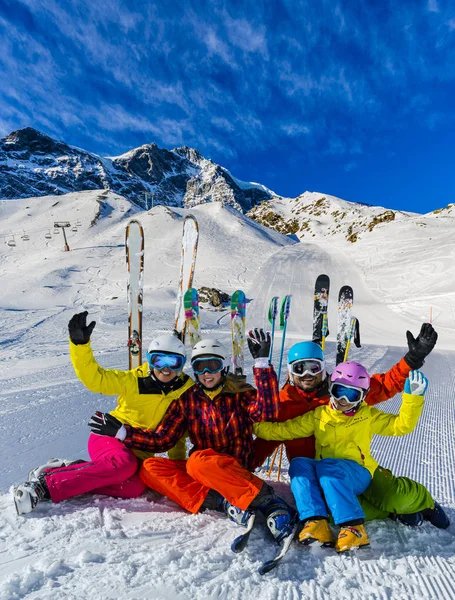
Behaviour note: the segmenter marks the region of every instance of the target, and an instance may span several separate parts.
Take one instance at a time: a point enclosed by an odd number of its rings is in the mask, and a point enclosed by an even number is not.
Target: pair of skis
[[[348,357],[351,342],[353,339],[356,346],[360,347],[359,323],[356,318],[352,316],[353,296],[353,291],[351,286],[342,286],[338,294],[336,364],[346,361]],[[314,294],[313,321],[313,342],[319,344],[324,352],[326,338],[329,334],[328,327],[328,305],[330,285],[330,280],[327,275],[323,274],[316,279]]]
[[[142,364],[142,329],[143,295],[144,255],[144,231],[139,221],[133,220],[128,223],[126,228],[125,245],[128,276],[127,285],[128,313],[128,336],[129,368],[134,369]],[[184,340],[187,326],[190,320],[186,318],[186,308],[184,304],[185,293],[192,287],[196,260],[199,234],[197,221],[191,214],[185,218],[183,226],[180,273],[176,307],[174,328],[180,339]]]

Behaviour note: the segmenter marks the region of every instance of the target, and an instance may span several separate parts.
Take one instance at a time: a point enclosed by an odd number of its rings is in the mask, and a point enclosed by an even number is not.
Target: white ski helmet
[[[148,353],[157,352],[169,353],[176,354],[180,355],[186,358],[186,352],[184,344],[174,335],[170,334],[164,334],[152,340],[150,344],[148,349]]]
[[[217,340],[213,338],[206,338],[196,343],[192,350],[191,361],[201,356],[209,356],[218,357],[223,360],[223,368],[225,365],[225,361],[229,355],[229,351],[224,344]]]

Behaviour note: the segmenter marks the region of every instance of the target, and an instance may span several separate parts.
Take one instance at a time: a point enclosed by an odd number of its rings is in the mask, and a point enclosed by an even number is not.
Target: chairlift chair
[[[16,245],[15,239],[14,238],[14,234],[10,240],[8,240],[7,245],[11,247],[15,247]]]
[[[25,231],[24,229],[24,233],[21,237],[22,240],[25,241],[29,241],[30,239],[28,235]]]
[[[50,228],[48,232],[48,233],[45,234],[45,239],[52,239],[52,234],[50,232]]]
[[[77,232],[78,230],[76,226],[73,226],[71,230],[73,232]]]
[[[56,227],[55,229],[54,227],[54,235],[55,235],[60,233],[60,229]]]

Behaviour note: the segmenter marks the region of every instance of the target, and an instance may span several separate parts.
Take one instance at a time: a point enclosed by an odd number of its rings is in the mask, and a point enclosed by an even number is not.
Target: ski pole
[[[324,352],[325,350],[325,342],[327,334],[328,326],[328,322],[327,313],[323,313],[322,332],[322,337],[321,348]]]
[[[273,353],[274,339],[276,320],[277,315],[278,311],[278,297],[273,297],[270,302],[268,314],[268,319],[271,324],[271,345],[269,355],[269,362],[273,364]]]
[[[352,337],[354,336],[355,326],[356,322],[356,318],[352,316],[350,326],[349,335],[344,355],[343,362],[346,362],[348,358],[349,351]]]

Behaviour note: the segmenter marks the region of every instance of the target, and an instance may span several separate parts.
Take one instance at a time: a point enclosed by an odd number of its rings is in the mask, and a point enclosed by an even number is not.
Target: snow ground
[[[6,244],[0,246],[0,434],[0,599],[113,598],[220,599],[377,598],[455,598],[455,525],[441,532],[427,523],[415,531],[385,520],[367,525],[372,548],[343,557],[329,550],[292,547],[278,569],[262,577],[256,571],[262,561],[273,557],[275,549],[261,524],[253,533],[247,550],[238,556],[231,553],[229,544],[238,533],[236,526],[217,514],[190,515],[152,491],[137,501],[88,496],[56,505],[42,503],[32,515],[17,517],[10,494],[11,486],[24,480],[29,469],[54,456],[86,458],[87,421],[95,409],[109,410],[116,399],[89,393],[75,377],[68,356],[66,324],[73,313],[86,308],[97,322],[93,337],[94,352],[102,366],[127,368],[126,274],[123,243],[126,222],[133,216],[142,222],[146,234],[144,331],[146,339],[172,326],[180,256],[179,243],[185,211],[160,207],[140,213],[121,196],[89,192],[64,196],[0,202],[0,221]],[[312,290],[316,276],[324,271],[332,278],[329,328],[336,329],[335,293],[343,283],[354,286],[356,315],[360,319],[363,347],[352,349],[351,358],[360,360],[374,372],[386,370],[405,353],[405,329],[418,333],[421,325],[436,294],[454,306],[453,245],[450,240],[454,220],[437,221],[440,252],[419,252],[424,240],[406,231],[363,239],[355,257],[349,245],[296,243],[245,218],[234,210],[213,203],[192,209],[200,225],[200,243],[194,284],[216,286],[229,293],[244,288],[248,298],[248,326],[263,325],[270,296],[293,293],[286,348],[296,340],[308,338],[311,324]],[[440,333],[439,344],[423,368],[431,383],[422,418],[414,434],[397,439],[377,437],[374,441],[374,454],[381,464],[424,483],[455,520],[454,384],[455,330],[454,313],[449,311],[434,322]],[[228,342],[228,312],[202,309],[203,329]],[[79,218],[78,232],[69,231],[70,253],[63,252],[62,234],[44,237],[55,220],[76,223]],[[396,413],[401,400],[398,396],[380,407]],[[422,287],[408,291],[411,274],[419,273]],[[276,488],[290,500],[287,475]],[[332,334],[327,347],[329,366],[333,365],[334,347]],[[400,300],[391,307],[391,289]],[[400,270],[392,259],[400,252]],[[16,247],[6,245],[15,233]],[[24,230],[31,240],[20,240]]]

